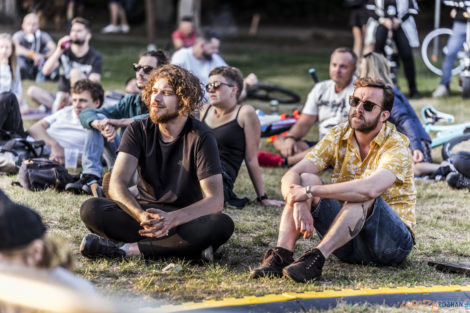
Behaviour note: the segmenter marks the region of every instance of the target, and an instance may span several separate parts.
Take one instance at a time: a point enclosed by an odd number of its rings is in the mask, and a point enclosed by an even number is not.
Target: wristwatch
[[[309,199],[311,199],[313,196],[310,189],[311,189],[311,186],[309,185],[308,184],[305,188],[306,194]]]

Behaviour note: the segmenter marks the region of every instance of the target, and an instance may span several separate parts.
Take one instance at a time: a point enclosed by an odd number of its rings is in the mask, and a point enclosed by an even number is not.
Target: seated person
[[[12,202],[0,189],[0,264],[13,265],[43,269],[49,272],[49,277],[58,282],[65,287],[82,292],[88,295],[95,295],[96,291],[92,285],[86,280],[67,271],[66,268],[71,268],[72,264],[72,254],[68,251],[64,252],[63,247],[58,240],[46,234],[46,229],[39,215],[28,207]]]
[[[175,51],[183,47],[186,48],[193,46],[196,38],[196,31],[194,28],[193,18],[190,16],[185,16],[181,18],[178,27],[179,28],[172,33],[172,40]]]
[[[101,161],[102,155],[106,159],[108,167],[108,171],[111,171],[116,157],[116,152],[120,144],[121,138],[117,133],[119,128],[129,126],[134,120],[148,117],[148,110],[139,93],[126,96],[116,105],[98,109],[88,109],[83,111],[79,117],[82,125],[86,130],[84,154],[83,155],[83,170],[81,178],[78,182],[68,184],[65,189],[76,192],[87,192],[91,189],[86,186],[101,181],[103,167]],[[141,91],[144,87],[150,74],[156,68],[169,62],[164,52],[160,51],[148,51],[139,56],[138,64],[134,64],[134,68],[138,86]]]
[[[211,128],[217,140],[221,160],[225,202],[234,207],[241,208],[249,201],[247,198],[239,199],[232,190],[241,165],[244,159],[256,192],[258,202],[266,206],[272,205],[279,206],[284,204],[280,201],[270,200],[265,192],[258,162],[257,155],[260,138],[260,124],[254,108],[250,105],[238,104],[238,100],[243,87],[243,76],[237,68],[223,66],[216,68],[209,73],[209,84],[205,87],[209,95],[210,103],[205,105],[200,111],[201,120]]]
[[[388,121],[394,124],[398,131],[406,135],[410,141],[410,148],[412,151],[412,159],[414,164],[425,163],[431,162],[431,139],[424,129],[415,112],[406,98],[397,87],[393,87],[395,95],[393,108]],[[373,52],[365,55],[360,63],[359,72],[359,77],[377,78],[382,80],[387,84],[394,86],[389,74],[389,69],[385,57],[377,53]]]
[[[42,71],[44,75],[49,75],[58,68],[59,70],[59,83],[57,95],[52,95],[47,91],[36,86],[32,86],[26,91],[29,97],[40,106],[42,105],[48,110],[55,111],[70,103],[69,95],[70,87],[74,85],[76,81],[86,78],[99,83],[101,78],[102,56],[96,50],[89,46],[89,42],[92,35],[89,21],[83,18],[78,17],[73,19],[70,30],[70,34],[59,39],[57,47],[45,63]]]
[[[231,218],[221,212],[223,207],[223,186],[219,156],[215,137],[207,126],[191,116],[202,101],[203,95],[199,80],[187,70],[175,65],[165,65],[152,72],[142,96],[149,109],[149,118],[137,120],[127,127],[121,143],[107,193],[109,198],[91,198],[83,203],[80,210],[81,219],[89,230],[94,233],[85,236],[80,247],[80,253],[86,257],[106,257],[110,258],[142,255],[147,258],[154,258],[175,256],[184,257],[203,257],[208,260],[212,259],[212,252],[228,240],[233,233],[234,224]],[[135,196],[129,191],[128,186],[136,170],[138,170],[137,192]]]
[[[0,131],[2,131],[0,134],[0,140],[6,140],[10,139],[10,135],[2,133],[5,131],[12,135],[18,135],[21,137],[25,137],[26,133],[24,132],[23,123],[21,115],[17,98],[15,94],[11,92],[0,92]]]
[[[72,106],[68,106],[51,115],[46,117],[32,125],[28,130],[29,135],[36,140],[43,140],[50,151],[49,159],[62,165],[64,164],[64,149],[78,149],[81,155],[85,145],[86,131],[80,122],[78,116],[85,108],[99,108],[102,104],[104,92],[100,84],[90,80],[84,79],[76,82],[71,91],[72,95]]]
[[[125,88],[123,93],[121,90],[113,90],[107,91],[105,92],[105,96],[103,104],[103,107],[113,106],[119,103],[119,101],[123,99],[127,94],[138,94],[140,93],[140,89],[138,88],[136,79],[133,75],[133,77],[128,78],[125,83]]]
[[[415,213],[416,193],[414,182],[409,140],[402,134],[396,131],[395,126],[387,121],[393,106],[394,96],[392,87],[384,84],[382,80],[357,78],[355,83],[356,87],[350,101],[348,121],[333,127],[327,135],[309,151],[305,158],[289,170],[282,179],[282,190],[286,203],[280,222],[277,247],[268,250],[261,265],[250,273],[252,278],[267,276],[286,276],[297,282],[304,282],[320,278],[325,260],[333,253],[342,261],[355,264],[367,264],[372,263],[385,266],[403,262],[411,251],[414,243],[412,229],[416,223]],[[322,241],[314,248],[307,251],[296,260],[292,259],[295,244],[301,233],[304,239],[309,238],[316,229]],[[323,185],[319,173],[329,167],[334,167],[330,185]]]
[[[302,140],[308,132],[313,124],[318,120],[319,138],[323,138],[330,129],[340,123],[346,120],[349,108],[348,99],[354,88],[353,84],[354,80],[354,73],[356,69],[357,57],[351,49],[347,48],[338,48],[333,51],[330,59],[329,74],[331,79],[316,84],[309,94],[301,115],[299,119],[289,131],[286,136],[278,136],[274,143],[274,148],[280,152],[282,158],[280,163],[286,165],[291,166],[302,160],[308,151],[316,142],[312,141]]]
[[[27,79],[40,81],[45,79],[41,72],[43,64],[49,56],[53,53],[56,48],[56,46],[49,34],[43,31],[39,30],[39,17],[34,13],[29,13],[24,17],[21,30],[15,33],[12,38],[13,42],[14,42],[22,79]]]

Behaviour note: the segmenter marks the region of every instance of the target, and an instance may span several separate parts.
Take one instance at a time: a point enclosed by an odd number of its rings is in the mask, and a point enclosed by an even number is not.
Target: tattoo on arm
[[[364,204],[361,204],[362,210],[363,211],[362,215],[352,230],[350,226],[348,226],[350,237],[353,238],[361,231],[361,230],[365,222],[367,211],[367,210]]]

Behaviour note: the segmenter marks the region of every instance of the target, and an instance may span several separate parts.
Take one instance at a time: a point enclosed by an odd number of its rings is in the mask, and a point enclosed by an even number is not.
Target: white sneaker
[[[449,96],[449,92],[448,88],[444,85],[440,84],[437,88],[432,94],[433,98],[439,98]]]
[[[129,33],[130,29],[129,25],[121,25],[120,28],[121,32],[125,33]]]
[[[101,30],[101,33],[105,34],[112,33],[116,33],[122,30],[120,26],[114,26],[116,25],[109,24]]]

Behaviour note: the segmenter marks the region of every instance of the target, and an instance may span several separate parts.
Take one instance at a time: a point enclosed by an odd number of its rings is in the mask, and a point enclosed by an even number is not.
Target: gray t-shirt
[[[323,138],[329,131],[333,127],[347,120],[349,109],[349,104],[348,97],[352,95],[354,90],[354,77],[350,84],[339,93],[335,92],[335,82],[331,80],[327,80],[316,84],[309,94],[305,105],[301,114],[318,115],[319,131],[319,139]]]
[[[51,36],[47,33],[40,30],[38,30],[33,34],[25,34],[23,30],[20,30],[15,33],[12,38],[14,42],[19,44],[29,50],[32,50],[38,53],[44,54],[50,51],[47,45],[52,40]]]

